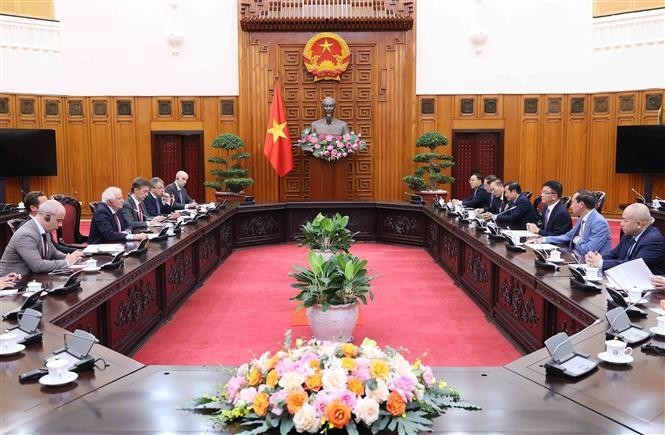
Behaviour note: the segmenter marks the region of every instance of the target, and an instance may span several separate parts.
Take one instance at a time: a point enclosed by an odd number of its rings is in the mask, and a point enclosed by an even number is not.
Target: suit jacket
[[[484,211],[496,214],[503,210],[508,203],[506,199],[504,193],[498,198],[491,193],[488,199],[488,205],[483,208]]]
[[[167,216],[176,209],[171,205],[166,204],[160,199],[153,197],[151,193],[149,193],[144,200],[143,204],[146,210],[150,216],[157,216],[162,215]],[[157,209],[159,205],[159,210]],[[175,199],[174,202],[175,205]]]
[[[550,236],[544,237],[544,242],[556,244],[568,244],[570,248],[574,248],[579,255],[584,255],[589,252],[594,251],[598,252],[604,257],[609,254],[611,247],[611,237],[609,225],[606,219],[594,209],[588,215],[585,230],[581,240],[575,245],[572,240],[577,236],[581,228],[582,218],[578,219],[574,227],[566,233],[558,236]]]
[[[179,205],[182,205],[184,209],[184,205],[188,204],[194,201],[189,195],[185,187],[182,188],[178,191],[176,184],[174,182],[165,187],[165,192],[174,197],[174,208],[178,209]]]
[[[554,207],[548,218],[547,224],[545,227],[541,227],[539,234],[542,236],[554,236],[564,234],[572,229],[572,220],[566,208],[560,200]]]
[[[53,244],[57,250],[66,254],[72,253],[73,252],[77,250],[77,248],[70,247],[66,245],[61,244],[54,240],[52,236],[50,237],[51,239]],[[32,219],[33,218],[29,217],[20,222],[17,227],[19,228],[26,223],[32,220]]]
[[[147,221],[151,216],[147,211],[142,200],[138,205],[141,209],[143,216],[143,220],[141,221],[139,216],[138,209],[134,200],[131,196],[123,203],[122,209],[120,211],[128,227],[133,230],[134,229],[147,228],[148,224]]]
[[[66,268],[68,265],[65,259],[66,255],[56,249],[49,234],[47,238],[49,255],[47,259],[42,259],[42,238],[39,229],[35,220],[31,219],[20,227],[14,234],[10,240],[0,260],[0,276],[4,276],[11,272],[15,272],[24,275],[31,273],[45,273]]]
[[[461,201],[464,207],[479,208],[483,208],[489,205],[490,197],[490,193],[486,191],[482,185],[473,190],[470,196]]]
[[[629,257],[628,252],[633,242],[633,237],[625,234],[621,239],[619,243],[607,256],[603,256],[603,263],[602,268],[605,270],[634,259],[642,258],[653,273],[658,275],[665,274],[665,238],[657,227],[650,225],[641,235],[637,241]]]
[[[122,232],[128,226],[120,210],[114,214],[106,204],[101,204],[96,207],[91,223],[88,244],[96,244],[125,241],[127,234]],[[116,214],[120,222],[120,231],[118,228],[118,224],[115,218]]]
[[[538,214],[537,212],[529,200],[524,194],[520,194],[512,205],[515,208],[497,216],[496,221],[497,225],[503,226],[507,226],[513,229],[526,229],[526,223],[536,223],[538,220]]]

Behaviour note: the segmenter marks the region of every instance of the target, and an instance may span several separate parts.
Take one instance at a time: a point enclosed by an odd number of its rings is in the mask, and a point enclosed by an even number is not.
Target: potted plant
[[[205,186],[213,188],[217,191],[225,190],[232,193],[237,194],[241,192],[247,187],[251,186],[254,182],[252,178],[247,177],[249,170],[242,167],[241,162],[246,159],[250,158],[250,153],[246,152],[240,151],[245,145],[243,141],[239,136],[229,133],[225,133],[216,137],[211,144],[213,148],[225,150],[228,159],[221,156],[215,156],[208,158],[208,162],[217,164],[223,166],[220,168],[211,169],[210,173],[217,178],[215,181],[205,181]],[[216,192],[217,196],[223,192]]]
[[[419,164],[412,175],[408,175],[402,178],[411,190],[421,196],[433,197],[437,195],[442,196],[447,195],[447,191],[438,189],[436,185],[452,183],[455,181],[453,177],[450,177],[442,173],[443,170],[454,165],[452,156],[447,154],[442,154],[435,152],[437,148],[448,144],[448,138],[438,131],[431,131],[425,133],[418,138],[416,142],[416,147],[421,148],[428,148],[430,151],[417,154],[412,159],[413,162]]]
[[[367,275],[366,261],[347,253],[339,253],[326,260],[322,255],[312,251],[308,256],[309,270],[295,265],[296,272],[289,273],[297,282],[290,285],[299,290],[298,294],[290,299],[300,301],[300,306],[307,309],[307,317],[314,336],[319,340],[342,341],[350,341],[358,316],[358,303],[367,304],[367,295],[373,301],[374,295],[370,288],[370,281],[374,278]]]
[[[341,216],[338,212],[332,217],[325,216],[320,212],[313,220],[301,225],[301,233],[296,239],[298,242],[298,246],[306,246],[313,250],[323,251],[325,257],[329,257],[334,252],[341,251],[348,252],[351,244],[355,241],[353,238],[357,233],[353,233],[347,228],[349,216]]]

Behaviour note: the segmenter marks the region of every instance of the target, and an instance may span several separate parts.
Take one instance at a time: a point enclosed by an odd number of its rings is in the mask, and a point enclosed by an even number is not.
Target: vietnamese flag
[[[270,113],[267,132],[264,145],[264,154],[276,171],[281,178],[292,170],[294,165],[291,140],[288,135],[287,121],[284,112],[284,108],[278,80],[275,80],[274,93]]]

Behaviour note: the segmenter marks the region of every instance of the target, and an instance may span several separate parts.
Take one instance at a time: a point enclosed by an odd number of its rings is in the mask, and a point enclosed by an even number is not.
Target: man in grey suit
[[[76,251],[66,255],[55,248],[50,233],[62,225],[66,212],[65,208],[58,202],[54,200],[48,200],[40,204],[38,214],[32,219],[21,226],[12,237],[0,260],[0,277],[12,272],[23,275],[31,273],[44,273],[66,268],[76,263],[83,255],[81,251]]]
[[[143,202],[150,190],[150,184],[148,180],[143,177],[138,177],[133,180],[131,188],[131,193],[128,198],[124,203],[120,212],[128,226],[131,230],[138,229],[144,229],[148,227],[148,221],[159,222],[163,221],[166,217],[162,216],[153,217],[149,215]]]

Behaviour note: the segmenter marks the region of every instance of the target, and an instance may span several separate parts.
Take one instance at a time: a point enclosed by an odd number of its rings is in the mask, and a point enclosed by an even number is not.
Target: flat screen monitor
[[[49,129],[0,129],[0,177],[56,176],[57,172],[56,141],[55,130]]]
[[[665,174],[665,166],[663,156],[665,156],[665,125],[643,125],[641,126],[618,126],[617,131],[616,154],[616,173],[641,174]]]

